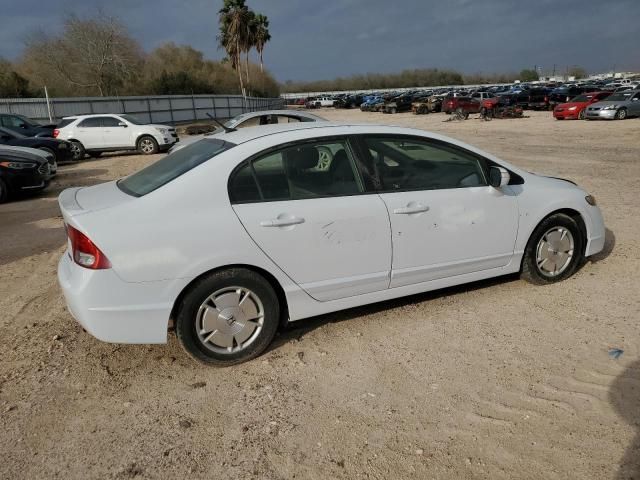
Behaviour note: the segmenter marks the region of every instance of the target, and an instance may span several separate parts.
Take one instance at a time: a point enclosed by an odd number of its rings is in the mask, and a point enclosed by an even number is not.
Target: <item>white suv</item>
[[[85,153],[93,157],[98,157],[103,151],[136,150],[143,154],[153,154],[169,148],[179,140],[174,127],[164,125],[144,124],[134,117],[126,114],[97,114],[68,117],[63,118],[54,131],[54,137],[72,142],[73,159],[78,160],[83,158]]]

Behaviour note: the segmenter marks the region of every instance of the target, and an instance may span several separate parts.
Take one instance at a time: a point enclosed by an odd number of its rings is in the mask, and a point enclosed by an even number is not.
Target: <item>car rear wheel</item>
[[[157,141],[151,136],[144,136],[138,140],[137,149],[141,154],[148,155],[158,153],[159,149]]]
[[[74,161],[78,161],[83,159],[85,155],[85,151],[84,147],[81,142],[75,141],[70,141],[70,149],[72,154],[72,158]]]
[[[3,203],[7,201],[9,194],[7,186],[5,182],[0,178],[0,203]]]
[[[576,220],[565,214],[554,214],[542,221],[534,231],[530,238],[525,251],[522,269],[522,278],[534,284],[546,284],[558,282],[571,276],[576,270],[582,258],[584,241],[582,232]]]
[[[621,108],[616,112],[615,119],[620,120],[624,120],[627,116],[627,111],[625,108]]]
[[[255,358],[268,347],[276,333],[279,323],[280,308],[277,296],[271,285],[260,275],[250,270],[239,268],[233,268],[211,274],[198,281],[187,293],[179,303],[176,321],[176,334],[181,344],[188,354],[200,362],[220,366],[234,365]]]

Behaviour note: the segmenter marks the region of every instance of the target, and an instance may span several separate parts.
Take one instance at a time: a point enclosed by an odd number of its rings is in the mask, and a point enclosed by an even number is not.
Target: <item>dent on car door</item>
[[[512,260],[518,225],[518,209],[516,199],[508,188],[498,190],[488,185],[484,161],[476,155],[443,142],[399,136],[395,137],[367,137],[362,140],[374,161],[380,178],[381,197],[386,204],[391,221],[393,249],[391,288],[484,270],[504,267]]]
[[[312,297],[320,301],[326,301],[388,289],[391,263],[391,243],[389,222],[385,205],[376,193],[364,194],[364,184],[355,165],[353,153],[347,140],[339,138],[292,145],[267,152],[241,165],[232,175],[229,182],[230,198],[237,216],[258,247],[283,271]],[[320,158],[330,159],[321,165]]]

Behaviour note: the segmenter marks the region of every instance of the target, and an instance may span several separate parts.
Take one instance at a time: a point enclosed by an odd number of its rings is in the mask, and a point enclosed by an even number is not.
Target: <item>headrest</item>
[[[292,168],[299,171],[313,168],[317,166],[319,157],[317,149],[309,146],[303,146],[289,149],[286,151],[285,160],[288,168]]]

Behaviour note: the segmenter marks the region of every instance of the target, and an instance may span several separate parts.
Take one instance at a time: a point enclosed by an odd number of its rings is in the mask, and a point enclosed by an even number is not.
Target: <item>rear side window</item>
[[[210,139],[206,138],[182,148],[124,179],[119,180],[117,184],[123,192],[136,197],[143,196],[170,182],[185,173],[236,145],[217,139]]]

